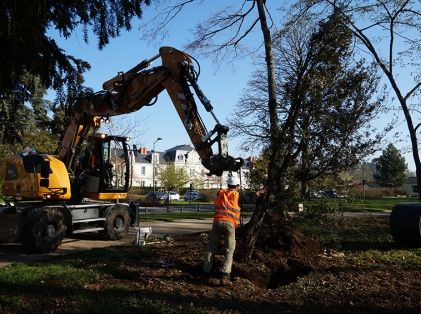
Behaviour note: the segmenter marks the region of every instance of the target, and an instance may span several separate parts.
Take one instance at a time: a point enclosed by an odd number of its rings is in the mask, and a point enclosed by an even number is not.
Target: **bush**
[[[350,196],[359,197],[363,196],[365,193],[365,197],[375,197],[390,196],[405,195],[406,197],[406,192],[404,191],[400,188],[386,188],[376,187],[370,188],[372,187],[366,187],[364,192],[361,188],[355,188],[350,190]]]

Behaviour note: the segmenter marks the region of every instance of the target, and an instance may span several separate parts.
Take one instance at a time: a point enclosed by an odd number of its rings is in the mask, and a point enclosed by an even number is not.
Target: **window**
[[[140,184],[141,187],[145,187],[145,181],[141,181]]]
[[[144,175],[145,175],[146,172],[145,167],[146,166],[142,166],[141,169],[141,174]]]
[[[15,164],[10,163],[6,163],[6,180],[14,180],[18,179],[17,170],[17,168]]]
[[[195,173],[195,169],[190,169],[190,176],[193,176]]]
[[[418,193],[418,189],[417,185],[412,185],[411,188],[412,188],[412,192],[417,193]]]

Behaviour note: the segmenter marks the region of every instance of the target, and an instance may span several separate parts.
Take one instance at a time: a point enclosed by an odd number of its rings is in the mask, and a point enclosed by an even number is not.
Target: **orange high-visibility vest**
[[[214,221],[229,221],[233,223],[236,228],[240,222],[240,207],[238,203],[239,197],[238,192],[233,190],[227,189],[222,189],[218,191],[216,200],[215,201],[215,210]]]

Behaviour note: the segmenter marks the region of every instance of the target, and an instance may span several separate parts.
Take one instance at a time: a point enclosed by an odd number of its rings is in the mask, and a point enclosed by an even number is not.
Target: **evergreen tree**
[[[392,144],[389,144],[387,148],[383,150],[382,154],[375,162],[376,173],[374,177],[381,186],[388,187],[397,187],[402,185],[406,178],[407,166],[405,159],[400,153],[398,149]]]
[[[0,99],[10,94],[19,95],[20,101],[24,102],[29,98],[30,88],[22,79],[25,72],[38,76],[43,86],[59,90],[65,87],[74,90],[83,82],[82,73],[90,67],[87,62],[65,53],[47,33],[50,28],[55,28],[65,38],[69,37],[73,31],[82,30],[84,42],[88,42],[88,34],[91,29],[98,41],[98,48],[101,49],[109,43],[110,38],[117,37],[122,29],[131,30],[131,20],[135,17],[142,17],[142,4],[149,5],[150,0],[108,0],[104,1],[90,0],[60,1],[31,1],[11,0],[2,2],[0,9],[0,45],[5,48],[0,50]]]

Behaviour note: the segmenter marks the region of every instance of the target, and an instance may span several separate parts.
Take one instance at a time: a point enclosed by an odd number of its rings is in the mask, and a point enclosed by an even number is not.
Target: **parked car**
[[[324,190],[320,191],[320,195],[321,197],[334,198],[338,197],[338,195],[335,189],[327,189],[329,190]]]
[[[184,198],[184,200],[189,201],[195,200],[199,200],[203,199],[203,196],[197,191],[193,190],[189,190],[185,193]]]
[[[155,198],[154,197],[154,193],[153,191],[149,191],[147,194],[146,199],[151,201],[155,199],[155,200],[165,200],[166,198],[166,193],[164,192],[159,191],[155,191]]]
[[[167,199],[168,197],[170,201],[173,200],[179,200],[180,198],[180,197],[179,193],[178,193],[174,191],[167,191],[165,192]]]

